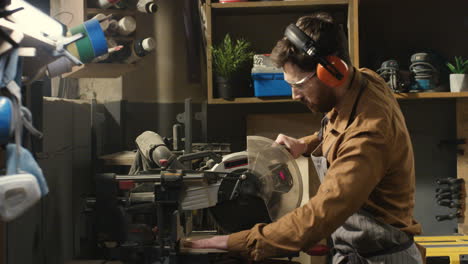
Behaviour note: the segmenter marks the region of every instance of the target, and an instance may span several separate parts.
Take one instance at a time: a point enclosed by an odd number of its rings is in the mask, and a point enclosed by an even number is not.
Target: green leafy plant
[[[455,64],[450,63],[447,63],[447,65],[451,72],[455,74],[463,74],[468,73],[468,60],[464,60],[460,57],[455,56]]]
[[[238,39],[234,42],[231,38],[227,33],[222,43],[217,46],[211,46],[212,55],[213,59],[214,71],[217,75],[229,79],[249,60],[251,60],[254,54],[250,50],[250,43],[243,39]]]

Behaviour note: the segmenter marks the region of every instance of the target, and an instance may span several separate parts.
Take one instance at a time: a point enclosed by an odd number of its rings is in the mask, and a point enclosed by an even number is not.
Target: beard
[[[328,95],[330,96],[326,97],[319,98],[320,103],[316,104],[313,103],[303,97],[300,101],[308,107],[312,112],[321,113],[328,113],[336,104],[336,98],[332,96]]]

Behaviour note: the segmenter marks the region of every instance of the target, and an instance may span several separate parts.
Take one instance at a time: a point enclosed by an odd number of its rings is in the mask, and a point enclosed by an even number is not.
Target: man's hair
[[[350,64],[349,52],[346,37],[340,25],[336,24],[333,18],[328,13],[322,12],[318,12],[307,16],[300,17],[296,23],[297,26],[316,42],[322,56],[335,55],[339,57],[347,63]],[[281,68],[288,62],[295,64],[304,71],[310,71],[316,68],[318,62],[317,59],[304,53],[304,52],[298,49],[285,37],[283,39],[279,40],[273,49],[270,58],[277,67]]]

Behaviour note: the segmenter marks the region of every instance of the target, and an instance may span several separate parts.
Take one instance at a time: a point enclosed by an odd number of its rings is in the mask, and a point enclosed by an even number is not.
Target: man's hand
[[[228,235],[223,235],[225,236],[215,236],[211,238],[189,241],[188,240],[184,241],[184,246],[192,248],[201,249],[214,249],[227,250]]]
[[[304,141],[300,140],[281,134],[279,134],[276,139],[275,142],[279,144],[284,145],[295,159],[296,159],[301,155],[306,152],[307,148],[307,144]]]

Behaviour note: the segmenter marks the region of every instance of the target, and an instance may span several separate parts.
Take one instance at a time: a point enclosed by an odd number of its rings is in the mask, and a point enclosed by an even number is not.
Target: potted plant
[[[215,78],[215,86],[218,92],[218,96],[227,99],[235,98],[238,94],[237,91],[243,86],[242,81],[245,80],[250,79],[250,77],[245,70],[252,61],[253,54],[250,50],[250,43],[243,39],[232,40],[229,34],[226,34],[223,41],[217,46],[211,47],[213,62],[213,67]]]
[[[455,64],[449,63],[446,64],[452,73],[450,75],[450,91],[453,92],[468,91],[468,60],[464,60],[460,57],[455,57]]]

